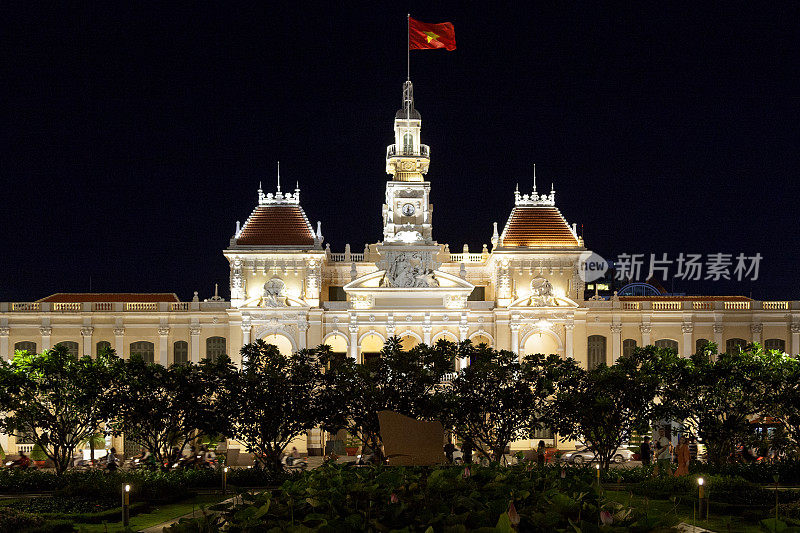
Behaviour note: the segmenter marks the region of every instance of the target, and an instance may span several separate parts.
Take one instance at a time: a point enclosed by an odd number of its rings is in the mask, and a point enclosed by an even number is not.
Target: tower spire
[[[533,195],[536,195],[537,193],[536,180],[536,165],[534,162],[533,167]]]
[[[280,163],[278,160],[277,165],[277,192],[280,193]]]

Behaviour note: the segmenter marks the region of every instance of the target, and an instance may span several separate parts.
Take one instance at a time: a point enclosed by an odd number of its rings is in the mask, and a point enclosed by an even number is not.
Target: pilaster
[[[52,347],[51,344],[52,327],[48,325],[44,325],[40,327],[41,341],[42,351],[48,350]]]
[[[164,366],[168,366],[168,338],[170,331],[170,327],[167,325],[162,325],[158,327],[159,341],[159,363]]]
[[[118,357],[123,358],[125,353],[124,346],[124,340],[125,328],[122,326],[116,326],[113,331],[115,338],[115,350]]]
[[[10,360],[13,358],[13,354],[10,353],[9,347],[10,327],[6,326],[2,326],[0,329],[0,357],[3,360]]]
[[[201,325],[198,323],[189,325],[190,337],[191,337],[190,350],[191,362],[196,363],[200,363],[200,345]]]
[[[92,338],[94,327],[92,326],[82,326],[80,332],[81,332],[83,349],[83,355],[92,355]]]
[[[682,350],[681,354],[683,357],[687,357],[691,356],[694,350],[693,349],[692,335],[693,333],[693,324],[689,323],[683,323],[681,326],[683,337]]]
[[[621,355],[621,339],[622,325],[618,323],[613,323],[610,327],[612,339],[612,363],[617,361]]]

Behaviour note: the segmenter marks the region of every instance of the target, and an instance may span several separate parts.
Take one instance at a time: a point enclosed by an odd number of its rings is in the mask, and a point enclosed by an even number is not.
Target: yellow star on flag
[[[427,42],[429,43],[433,40],[437,39],[441,36],[431,31],[424,31],[424,32],[427,36]]]

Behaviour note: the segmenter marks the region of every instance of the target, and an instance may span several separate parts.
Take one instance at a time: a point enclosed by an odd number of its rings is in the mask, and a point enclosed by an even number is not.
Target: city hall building
[[[414,105],[412,82],[405,82],[402,107],[394,116],[394,142],[387,147],[385,203],[381,207],[383,224],[382,239],[359,250],[332,251],[324,242],[320,222],[313,226],[302,206],[300,191],[258,191],[257,203],[222,252],[230,264],[230,302],[218,297],[182,302],[173,294],[55,294],[36,301],[0,303],[0,356],[10,359],[16,350],[41,351],[60,343],[81,356],[112,346],[123,358],[135,354],[165,365],[227,354],[239,363],[241,346],[261,338],[287,353],[324,343],[358,361],[376,357],[387,338],[398,335],[406,348],[445,339],[456,342],[466,340],[520,353],[556,353],[589,366],[612,362],[634,347],[653,344],[672,348],[685,357],[709,341],[726,351],[753,341],[794,354],[800,353],[800,301],[755,301],[745,297],[670,296],[651,292],[629,296],[624,289],[606,298],[598,297],[598,284],[588,286],[581,274],[588,251],[585,243],[559,210],[555,193],[500,191],[508,196],[509,212],[501,213],[482,250],[455,249],[434,240],[432,182],[427,179],[432,150],[421,141],[421,117]],[[299,447],[317,455],[323,448],[322,432],[312,431]],[[0,443],[8,453],[18,450],[13,438],[3,436]],[[512,447],[528,448],[528,440]],[[469,362],[455,361],[457,370]]]

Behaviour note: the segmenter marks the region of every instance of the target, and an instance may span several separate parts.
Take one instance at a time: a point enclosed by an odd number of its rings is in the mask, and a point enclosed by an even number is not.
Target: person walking
[[[675,452],[677,459],[677,468],[674,473],[675,477],[689,474],[688,468],[690,460],[690,451],[689,446],[685,437],[681,436],[679,440],[679,443],[675,450]]]
[[[650,442],[650,436],[646,436],[643,441],[640,448],[640,458],[643,466],[650,466],[651,462],[652,452]]]
[[[671,473],[670,459],[671,455],[670,450],[670,440],[666,437],[664,428],[660,427],[658,430],[658,438],[656,442],[655,457],[656,455],[656,474]]]
[[[545,463],[546,455],[546,447],[544,441],[540,440],[537,447],[537,464],[539,467],[543,467]]]

